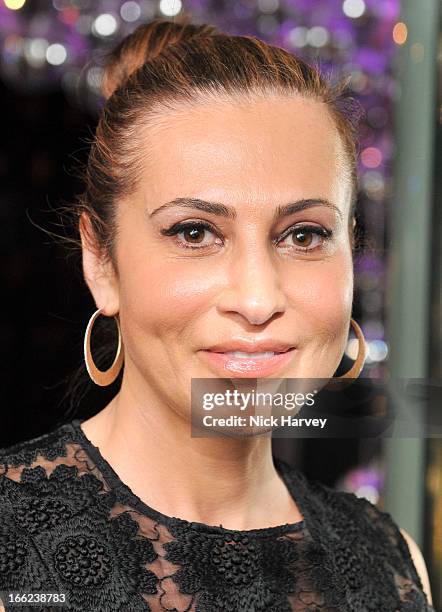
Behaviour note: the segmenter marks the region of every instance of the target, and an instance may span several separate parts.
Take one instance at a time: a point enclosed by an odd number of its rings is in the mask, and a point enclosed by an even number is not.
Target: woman
[[[271,437],[190,437],[190,380],[197,378],[332,378],[342,358],[351,322],[359,335],[361,352],[351,374],[358,374],[363,362],[363,336],[351,318],[353,287],[352,249],[354,245],[356,170],[353,117],[346,114],[343,94],[326,83],[316,70],[285,51],[253,38],[219,34],[212,26],[155,20],[127,37],[112,53],[103,79],[104,106],[88,162],[85,191],[77,209],[82,247],[84,275],[97,307],[86,330],[85,357],[89,373],[98,385],[110,384],[125,364],[120,391],[102,411],[84,422],[77,419],[48,434],[3,451],[1,480],[0,589],[55,593],[68,599],[67,610],[188,611],[414,611],[433,610],[425,565],[416,544],[391,519],[367,501],[307,480],[301,473],[271,455]],[[91,330],[98,314],[116,318],[121,340],[113,366],[104,374],[95,367],[90,349]]]

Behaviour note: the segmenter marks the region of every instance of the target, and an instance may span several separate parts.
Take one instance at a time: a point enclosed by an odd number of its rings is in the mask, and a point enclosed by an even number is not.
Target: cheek
[[[316,262],[310,266],[305,266],[294,273],[291,281],[289,293],[291,302],[299,324],[302,325],[302,336],[306,342],[313,340],[330,342],[347,334],[349,319],[351,315],[353,296],[353,276],[352,261],[345,254],[328,261]]]
[[[156,337],[163,337],[169,333],[175,337],[182,332],[192,334],[188,324],[198,319],[198,315],[206,311],[212,295],[215,295],[216,273],[208,273],[207,266],[201,261],[162,260],[161,264],[154,262],[140,266],[133,265],[120,272],[120,297],[121,309],[124,319],[144,333]]]

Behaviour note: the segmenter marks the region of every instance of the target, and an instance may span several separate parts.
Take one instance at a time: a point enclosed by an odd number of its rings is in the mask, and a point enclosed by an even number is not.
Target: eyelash
[[[189,228],[196,228],[209,231],[216,235],[221,241],[222,239],[219,234],[209,223],[200,221],[192,221],[190,222],[182,222],[175,224],[169,228],[160,230],[161,234],[165,236],[175,236]],[[306,224],[294,227],[293,225],[285,231],[279,239],[272,241],[276,244],[297,231],[301,231],[306,232],[320,236],[325,241],[330,240],[333,234],[333,231],[325,228]],[[189,248],[193,250],[201,250],[207,247],[207,245],[201,247],[188,244],[184,242],[178,242],[179,246],[183,248]],[[316,250],[319,247],[307,248],[299,248],[293,247],[299,252],[305,253]]]

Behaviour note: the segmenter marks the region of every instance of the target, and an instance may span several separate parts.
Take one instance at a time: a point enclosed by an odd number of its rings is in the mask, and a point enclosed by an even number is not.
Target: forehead
[[[297,96],[289,97],[267,97],[246,101],[229,98],[215,101],[203,101],[158,114],[149,127],[144,142],[148,150],[143,183],[145,201],[155,207],[161,200],[179,196],[210,197],[234,205],[248,202],[252,204],[281,204],[294,198],[321,197],[330,199],[345,212],[350,192],[348,167],[341,139],[331,116],[322,102]]]

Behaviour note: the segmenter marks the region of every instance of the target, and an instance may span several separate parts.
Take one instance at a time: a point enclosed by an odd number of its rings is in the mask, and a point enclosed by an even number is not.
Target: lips
[[[250,353],[238,351],[231,351],[222,353],[225,355],[228,355],[235,358],[262,359],[266,359],[280,353],[270,351],[262,352]]]
[[[250,354],[251,353],[260,353],[264,352],[283,353],[290,349],[294,348],[294,345],[286,342],[272,339],[265,339],[259,341],[253,340],[238,339],[219,343],[208,347],[204,350],[209,350],[213,352],[226,353],[238,351]]]
[[[231,342],[214,345],[208,349],[199,351],[202,357],[210,366],[223,375],[234,375],[240,377],[264,377],[276,373],[281,370],[291,362],[296,348],[292,345],[272,340],[258,342]]]

